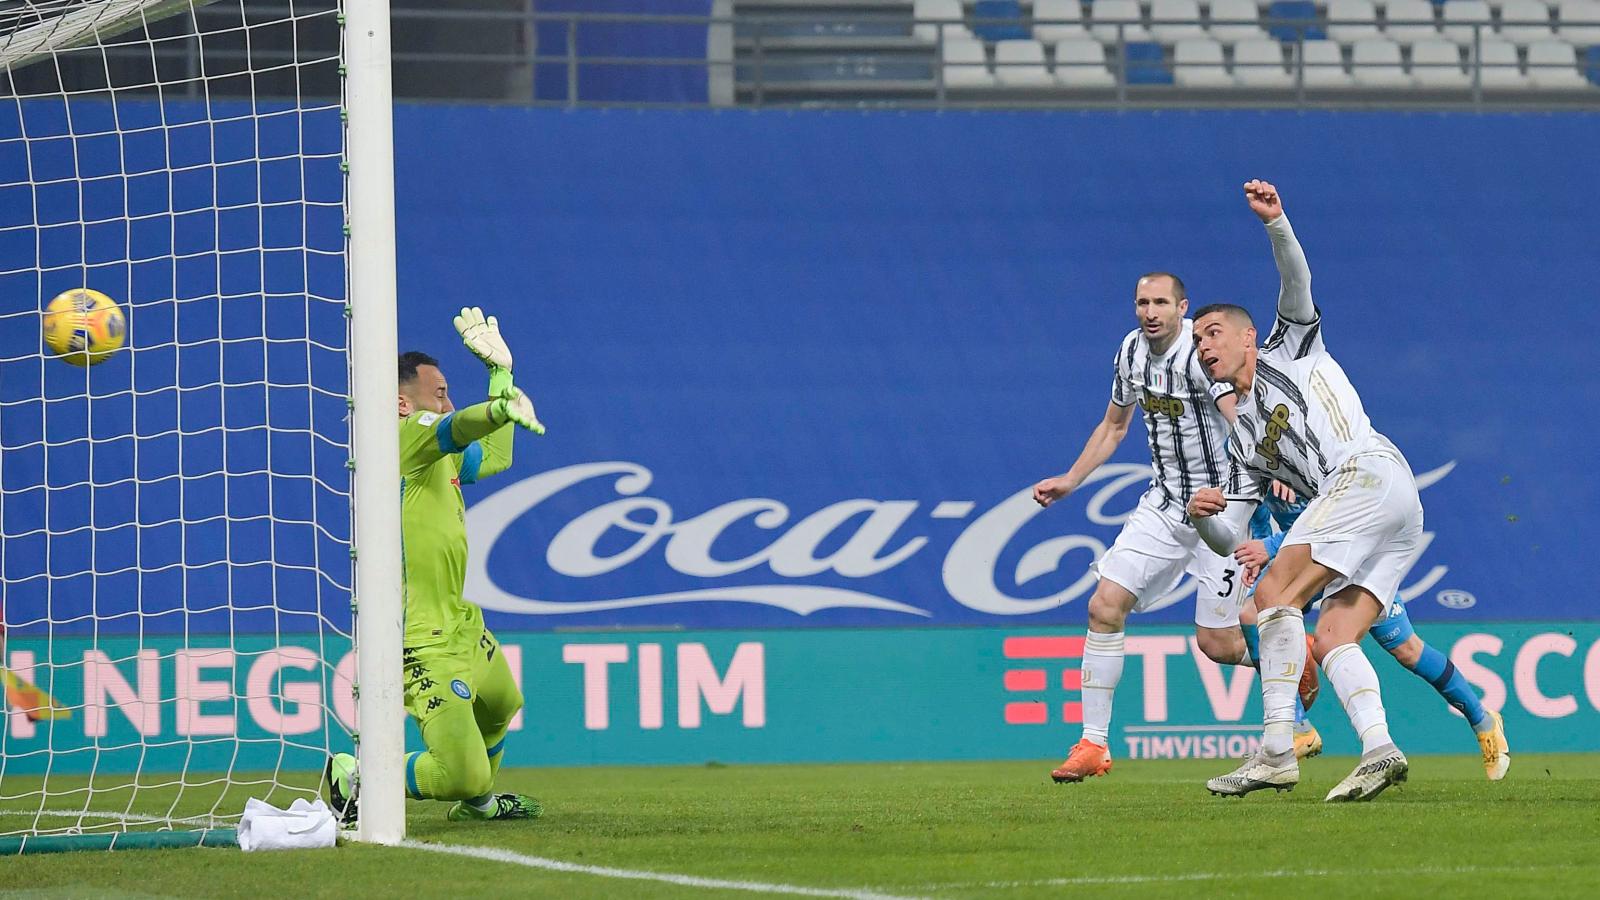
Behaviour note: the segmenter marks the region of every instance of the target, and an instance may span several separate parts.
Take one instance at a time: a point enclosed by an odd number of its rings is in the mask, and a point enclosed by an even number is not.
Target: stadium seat
[[[1327,6],[1328,38],[1347,44],[1364,39],[1378,37],[1377,12],[1373,0],[1329,0]]]
[[[1563,0],[1558,7],[1558,31],[1560,38],[1576,46],[1600,46],[1600,0]]]
[[[1167,85],[1172,83],[1172,74],[1165,64],[1163,47],[1158,43],[1148,42],[1126,44],[1124,50],[1124,76],[1127,84],[1156,85]]]
[[[1530,82],[1537,88],[1551,90],[1589,89],[1590,85],[1586,78],[1578,71],[1576,50],[1564,41],[1540,41],[1529,46],[1527,52],[1527,73]]]
[[[1117,43],[1119,34],[1118,23],[1122,23],[1121,32],[1122,41],[1126,43],[1147,42],[1153,39],[1142,23],[1142,14],[1138,0],[1096,0],[1090,5],[1091,33],[1104,44],[1112,45]]]
[[[1538,41],[1556,39],[1551,25],[1549,8],[1540,0],[1508,0],[1500,10],[1500,37],[1518,46],[1526,46]]]
[[[1453,42],[1441,39],[1420,40],[1413,46],[1411,52],[1411,75],[1418,85],[1425,88],[1442,89],[1463,89],[1470,86],[1471,78],[1463,68],[1460,48]]]
[[[996,81],[988,68],[984,42],[974,39],[963,38],[958,39],[947,39],[944,44],[943,80],[947,87],[991,87]]]
[[[1284,67],[1283,43],[1269,38],[1241,41],[1233,47],[1233,76],[1240,86],[1262,88],[1285,88],[1294,86],[1294,76]]]
[[[1071,38],[1082,38],[1088,34],[1083,22],[1083,9],[1079,0],[1035,0],[1033,7],[1034,24],[1033,34],[1036,39],[1048,44]],[[1048,21],[1054,24],[1040,24]]]
[[[1443,7],[1443,34],[1459,46],[1468,47],[1474,45],[1475,33],[1480,31],[1484,40],[1494,39],[1494,33],[1491,26],[1491,10],[1486,0],[1448,0]]]
[[[1413,86],[1413,79],[1403,70],[1401,47],[1396,43],[1381,36],[1357,40],[1352,46],[1351,73],[1352,79],[1358,86],[1378,88],[1404,88]]]
[[[1389,0],[1384,9],[1385,23],[1383,35],[1405,47],[1420,41],[1437,38],[1439,33],[1435,18],[1434,5],[1428,0]]]
[[[913,28],[913,36],[922,43],[933,44],[938,40],[939,29],[943,27],[945,39],[972,39],[973,35],[964,23],[960,0],[914,0],[913,15],[917,21]]]
[[[1304,68],[1303,83],[1309,89],[1332,89],[1347,88],[1352,85],[1351,77],[1345,70],[1341,44],[1331,40],[1315,40],[1302,43],[1301,62]]]
[[[1585,70],[1588,80],[1596,86],[1600,86],[1600,46],[1594,46],[1587,49],[1585,56]]]
[[[1259,24],[1259,12],[1254,0],[1213,0],[1210,6],[1208,34],[1226,44],[1269,37]]]
[[[1174,47],[1173,79],[1175,84],[1186,87],[1233,87],[1236,81],[1225,69],[1222,45],[1214,39],[1202,37],[1181,40]]]
[[[1521,70],[1516,46],[1504,40],[1484,38],[1481,45],[1482,61],[1480,78],[1483,87],[1492,89],[1519,88],[1527,87],[1530,83]]]
[[[1268,30],[1271,35],[1284,42],[1298,42],[1303,36],[1305,40],[1321,40],[1327,36],[1321,24],[1315,3],[1305,0],[1275,0],[1267,10]]]
[[[1105,48],[1096,40],[1083,37],[1063,40],[1055,44],[1055,78],[1062,86],[1072,88],[1094,88],[1111,87],[1115,85],[1115,78],[1107,66]]]
[[[1205,37],[1199,4],[1194,0],[1152,0],[1150,8],[1151,33],[1156,40],[1164,44],[1175,44],[1181,40]]]
[[[1030,37],[1029,30],[1022,24],[1022,12],[1019,0],[977,0],[973,6],[973,32],[986,41],[993,42],[1016,39],[1026,39]]]
[[[1011,39],[995,43],[994,75],[997,85],[1008,87],[1053,87],[1055,82],[1046,67],[1043,45],[1038,41],[1030,39]]]

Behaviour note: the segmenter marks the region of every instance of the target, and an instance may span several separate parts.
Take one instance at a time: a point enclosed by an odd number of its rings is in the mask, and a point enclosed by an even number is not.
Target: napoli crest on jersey
[[[464,681],[456,679],[451,682],[450,688],[455,694],[463,699],[471,700],[471,691]]]

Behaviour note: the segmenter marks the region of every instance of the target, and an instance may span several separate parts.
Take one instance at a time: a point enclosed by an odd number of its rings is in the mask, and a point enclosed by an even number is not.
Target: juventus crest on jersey
[[[1320,313],[1307,323],[1297,323],[1279,316],[1268,339],[1259,352],[1250,398],[1240,398],[1229,447],[1233,464],[1227,492],[1259,497],[1263,485],[1249,483],[1248,479],[1282,481],[1304,498],[1316,498],[1326,487],[1326,479],[1345,460],[1359,453],[1382,452],[1404,459],[1388,439],[1373,429],[1359,396],[1338,363],[1325,351]]]
[[[1197,357],[1190,319],[1183,319],[1181,332],[1163,354],[1155,354],[1143,332],[1135,328],[1123,341],[1114,362],[1113,403],[1123,407],[1136,403],[1143,409],[1154,470],[1151,487],[1160,493],[1159,508],[1182,514],[1189,497],[1201,487],[1222,485],[1228,469],[1227,442],[1228,424],[1211,401],[1211,381]]]

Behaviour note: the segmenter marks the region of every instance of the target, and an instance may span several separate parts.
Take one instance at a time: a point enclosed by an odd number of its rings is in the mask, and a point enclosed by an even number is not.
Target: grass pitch
[[[531,823],[446,823],[443,804],[410,803],[409,830],[413,840],[503,851],[587,868],[565,872],[409,849],[348,846],[330,851],[248,855],[228,849],[63,854],[0,859],[0,897],[394,896],[399,897],[613,897],[746,896],[761,884],[774,893],[844,896],[1019,897],[1068,895],[1282,897],[1286,895],[1595,897],[1600,891],[1600,755],[1517,755],[1507,781],[1488,784],[1475,757],[1414,757],[1411,780],[1369,804],[1329,805],[1320,800],[1355,760],[1324,757],[1307,762],[1297,791],[1224,800],[1205,793],[1202,780],[1229,767],[1229,761],[1118,761],[1112,775],[1079,785],[1053,785],[1046,776],[1052,760],[1034,762],[505,770],[499,786],[534,794],[545,803],[546,816]],[[746,882],[746,890],[623,877],[597,869]],[[17,825],[0,813],[0,831]]]

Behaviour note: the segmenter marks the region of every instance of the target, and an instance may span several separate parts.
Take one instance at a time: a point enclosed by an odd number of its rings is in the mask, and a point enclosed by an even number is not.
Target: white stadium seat
[[[1087,38],[1075,38],[1058,42],[1055,46],[1055,78],[1063,87],[1090,88],[1111,87],[1115,85],[1115,78],[1107,66],[1105,49],[1098,41]]]
[[[1460,48],[1452,42],[1441,39],[1418,41],[1411,49],[1411,75],[1420,87],[1438,89],[1463,89],[1471,85],[1470,76],[1463,70]]]
[[[1556,39],[1551,26],[1549,8],[1540,0],[1507,0],[1500,13],[1500,37],[1519,46],[1526,46],[1538,41]]]
[[[1326,89],[1349,88],[1353,83],[1344,67],[1341,44],[1332,40],[1311,40],[1301,44],[1304,69],[1303,82],[1307,88]]]
[[[1174,44],[1184,39],[1205,37],[1199,4],[1194,0],[1152,0],[1150,8],[1151,32],[1155,39],[1164,44]]]
[[[1391,0],[1385,6],[1385,36],[1403,45],[1408,45],[1438,37],[1438,33],[1433,4],[1427,0]]]
[[[1346,44],[1362,39],[1379,37],[1375,4],[1369,0],[1329,0],[1326,13],[1328,21],[1327,38]]]
[[[1489,5],[1485,0],[1448,0],[1443,7],[1443,34],[1459,46],[1468,47],[1473,46],[1475,39],[1475,32],[1479,32],[1484,40],[1495,39],[1491,24],[1491,13]]]
[[[1124,43],[1148,42],[1154,39],[1142,23],[1142,13],[1138,0],[1096,0],[1090,5],[1091,33],[1103,43],[1110,45],[1118,42],[1118,23],[1122,23],[1121,33]]]
[[[960,0],[914,0],[913,15],[917,22],[913,28],[913,36],[922,43],[933,44],[938,40],[939,29],[943,27],[945,39],[973,39],[974,36],[963,22],[963,12]]]
[[[1564,41],[1579,46],[1593,46],[1600,45],[1600,0],[1563,0],[1558,7],[1559,35]],[[1575,23],[1569,26],[1568,22]]]
[[[984,42],[972,39],[947,39],[944,44],[943,80],[947,87],[988,87],[994,85],[994,77],[988,69]]]
[[[1240,86],[1263,88],[1285,88],[1294,86],[1294,76],[1284,67],[1283,44],[1274,38],[1242,40],[1234,46],[1233,75]]]
[[[1083,9],[1079,0],[1035,0],[1033,7],[1034,26],[1033,34],[1036,39],[1047,44],[1070,38],[1081,38],[1087,36],[1087,30],[1083,22]]]
[[[1053,87],[1055,83],[1046,67],[1043,46],[1039,41],[1029,39],[1008,39],[995,43],[994,76],[997,84],[1009,87]]]
[[[1181,40],[1174,46],[1174,83],[1186,87],[1232,87],[1236,82],[1225,69],[1222,45],[1213,39],[1203,37]]]
[[[1573,46],[1563,41],[1542,41],[1529,46],[1527,53],[1527,75],[1533,85],[1542,89],[1588,89],[1590,85],[1586,78],[1578,72],[1576,55]]]
[[[1254,0],[1213,0],[1210,6],[1209,33],[1212,37],[1225,43],[1233,43],[1249,40],[1266,39],[1268,35],[1259,23],[1259,11]]]
[[[1400,88],[1413,86],[1412,78],[1402,68],[1402,55],[1400,45],[1384,37],[1360,39],[1352,47],[1351,74],[1353,81],[1360,86],[1382,88]]]
[[[1485,38],[1481,44],[1482,56],[1481,84],[1487,88],[1518,88],[1527,87],[1530,83],[1520,69],[1516,46],[1504,40]]]

